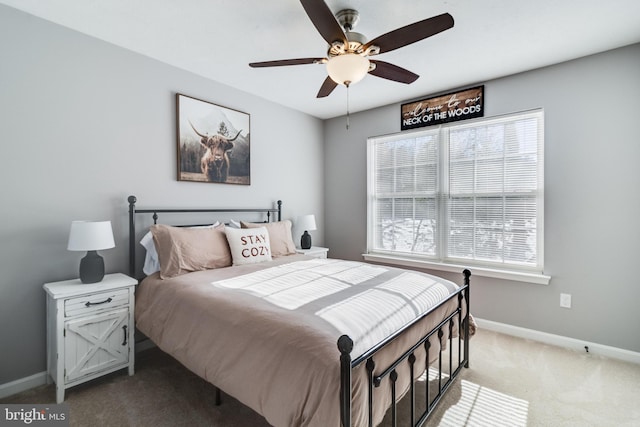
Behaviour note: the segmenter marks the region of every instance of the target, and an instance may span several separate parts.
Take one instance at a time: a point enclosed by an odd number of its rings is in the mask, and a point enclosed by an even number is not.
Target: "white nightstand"
[[[302,249],[298,248],[296,249],[296,253],[302,254],[313,257],[318,258],[327,258],[327,254],[329,250],[328,248],[312,246],[310,249]]]
[[[47,382],[56,381],[56,402],[62,403],[66,389],[123,368],[128,368],[129,375],[134,375],[134,289],[138,282],[134,279],[123,274],[107,274],[100,283],[83,284],[79,279],[50,283],[43,286],[47,294]]]

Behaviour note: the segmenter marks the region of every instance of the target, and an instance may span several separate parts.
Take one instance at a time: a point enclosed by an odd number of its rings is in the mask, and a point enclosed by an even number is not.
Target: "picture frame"
[[[246,185],[250,185],[250,114],[225,107],[186,95],[177,93],[176,98],[177,124],[177,181],[184,181]]]

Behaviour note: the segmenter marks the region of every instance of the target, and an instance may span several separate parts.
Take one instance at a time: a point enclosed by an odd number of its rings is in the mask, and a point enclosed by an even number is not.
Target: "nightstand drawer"
[[[65,316],[70,317],[82,314],[87,314],[128,304],[129,300],[129,289],[118,289],[105,292],[82,296],[65,300],[64,308]]]

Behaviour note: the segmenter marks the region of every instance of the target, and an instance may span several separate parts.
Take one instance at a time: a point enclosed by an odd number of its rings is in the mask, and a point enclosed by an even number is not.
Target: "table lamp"
[[[70,231],[68,245],[68,250],[73,251],[87,251],[86,256],[81,260],[79,270],[80,278],[81,282],[86,284],[95,283],[102,281],[105,272],[103,259],[96,251],[115,247],[112,230],[111,221],[72,221]]]
[[[312,215],[305,215],[298,218],[298,228],[305,230],[301,238],[301,249],[310,249],[312,245],[311,235],[308,232],[308,230],[316,230],[315,216],[311,214]]]

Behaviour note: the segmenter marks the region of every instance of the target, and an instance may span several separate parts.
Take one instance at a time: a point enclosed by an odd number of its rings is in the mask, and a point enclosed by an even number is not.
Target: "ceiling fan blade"
[[[258,62],[251,63],[248,65],[255,68],[262,67],[288,66],[291,65],[300,65],[318,63],[322,62],[326,58],[301,58],[297,59],[277,60],[272,61]]]
[[[342,41],[346,43],[347,38],[342,28],[329,8],[323,0],[301,0],[301,3],[307,14],[319,33],[330,46],[335,41]]]
[[[325,97],[332,93],[333,90],[337,87],[337,83],[330,78],[332,77],[327,77],[323,83],[317,95],[317,98],[320,98]]]
[[[376,65],[375,69],[368,73],[383,78],[407,84],[413,83],[420,76],[410,71],[387,62],[375,60],[369,60]]]
[[[454,23],[453,17],[448,13],[444,13],[397,29],[382,35],[366,43],[363,48],[365,50],[372,45],[377,45],[380,49],[379,53],[388,52],[424,39],[439,33],[453,27]]]

